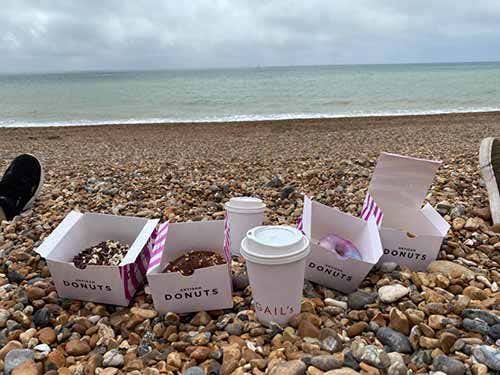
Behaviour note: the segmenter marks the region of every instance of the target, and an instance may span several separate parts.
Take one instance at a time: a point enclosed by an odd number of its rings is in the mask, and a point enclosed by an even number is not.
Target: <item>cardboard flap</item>
[[[420,209],[441,162],[398,155],[397,154],[383,153],[379,157],[369,188],[369,190],[380,207],[386,213],[384,206],[389,205],[393,202],[397,202],[402,206],[413,209]]]
[[[429,221],[433,224],[435,228],[439,231],[440,235],[444,237],[447,233],[451,226],[450,225],[428,202],[422,209],[422,212]]]
[[[42,256],[42,257],[47,258],[50,253],[56,246],[61,240],[65,235],[73,226],[83,215],[82,213],[75,211],[71,211],[50,235],[45,238],[41,245],[37,247],[34,251]]]
[[[303,233],[308,237],[311,238],[311,234],[312,214],[312,200],[306,195],[304,195],[303,214],[302,212],[301,224]]]
[[[122,266],[135,262],[136,259],[147,243],[154,231],[160,219],[151,219],[153,220],[148,220],[131,246],[126,255],[123,259],[119,266]]]

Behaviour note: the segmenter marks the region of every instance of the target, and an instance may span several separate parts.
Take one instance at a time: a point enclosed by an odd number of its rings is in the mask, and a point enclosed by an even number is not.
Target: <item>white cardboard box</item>
[[[233,307],[232,296],[232,286],[230,266],[232,261],[223,250],[225,231],[224,221],[207,221],[176,223],[169,224],[164,244],[159,243],[160,235],[154,245],[161,253],[152,257],[160,256],[161,261],[153,266],[153,259],[147,274],[149,286],[148,291],[152,296],[155,308],[159,313],[174,312],[179,313],[199,311],[206,311],[229,308]],[[185,276],[177,272],[163,273],[169,262],[177,258],[186,252],[192,250],[202,250],[218,252],[225,257],[228,264],[219,265],[198,269],[191,275]]]
[[[442,242],[448,231],[450,226],[428,202],[422,209],[422,204],[441,162],[409,157],[387,153],[382,153],[379,158],[369,187],[369,192],[384,215],[381,225],[380,234],[384,250],[381,262],[393,262],[416,271],[425,270],[430,262],[436,259]]]
[[[35,251],[46,259],[51,274],[59,297],[126,306],[130,303],[136,291],[143,283],[152,245],[152,235],[159,220],[150,220],[142,218],[90,213],[83,214],[72,210],[65,218]],[[107,240],[116,240],[130,245],[130,249],[119,266],[96,266],[90,265],[83,269],[76,268],[72,261],[73,257],[86,248]]]
[[[379,260],[383,252],[378,230],[375,220],[371,219],[367,221],[343,212],[335,208],[318,203],[306,196],[304,200],[304,206],[302,220],[302,229],[310,240],[311,252],[306,261],[306,267],[305,278],[309,280],[346,293],[355,291],[372,268]],[[324,248],[318,244],[319,240],[328,234],[334,234],[353,243],[361,254],[363,260],[349,258],[343,259],[334,252]]]

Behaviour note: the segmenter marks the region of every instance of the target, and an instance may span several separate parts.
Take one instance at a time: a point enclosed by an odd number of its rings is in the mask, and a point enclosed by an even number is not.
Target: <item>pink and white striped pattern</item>
[[[303,223],[302,216],[300,216],[297,221],[296,226],[297,229],[303,233],[304,233],[303,228]]]
[[[380,228],[383,218],[383,214],[382,210],[378,207],[375,201],[372,196],[368,193],[367,194],[364,201],[363,207],[361,213],[361,218],[365,220],[366,222],[371,216],[375,219],[377,226]]]
[[[226,210],[224,222],[224,237],[223,248],[224,256],[230,267],[231,264],[231,254],[232,256],[231,250],[230,231],[229,218],[229,214]]]
[[[152,250],[148,268],[148,271],[152,269],[156,266],[161,263],[161,261],[164,249],[165,242],[167,238],[169,226],[169,222],[165,222],[159,226],[158,230],[157,230],[153,248]]]
[[[152,236],[141,252],[137,257],[135,262],[119,267],[120,275],[122,279],[124,288],[125,296],[128,300],[132,299],[136,291],[140,286],[143,282],[145,277],[150,259],[153,243],[154,236]]]

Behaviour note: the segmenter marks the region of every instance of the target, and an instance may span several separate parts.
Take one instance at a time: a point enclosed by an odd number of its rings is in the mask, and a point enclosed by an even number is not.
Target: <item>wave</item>
[[[6,120],[0,120],[0,128],[53,127],[88,126],[113,125],[126,125],[176,123],[212,123],[235,122],[267,121],[280,120],[309,119],[346,118],[354,117],[395,116],[427,115],[438,114],[467,113],[490,112],[500,111],[500,107],[480,107],[470,108],[460,107],[451,109],[417,110],[371,111],[373,112],[354,111],[342,113],[290,113],[268,114],[254,114],[228,115],[217,117],[183,118],[141,118],[119,119],[85,120],[86,119],[61,121]]]

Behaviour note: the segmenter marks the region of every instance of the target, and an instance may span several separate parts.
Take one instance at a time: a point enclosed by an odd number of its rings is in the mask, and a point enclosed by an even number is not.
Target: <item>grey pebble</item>
[[[411,345],[408,338],[403,334],[388,327],[383,327],[378,330],[376,336],[388,349],[388,351],[392,352],[405,353],[409,354],[413,352]]]
[[[440,355],[434,359],[433,364],[433,369],[437,371],[441,371],[449,375],[464,375],[466,370],[465,365],[461,362],[455,359],[448,357],[444,355]]]
[[[205,375],[205,371],[200,367],[196,366],[195,367],[191,367],[185,370],[182,374],[185,375]]]
[[[352,293],[348,295],[348,305],[350,309],[359,310],[357,309],[362,309],[367,305],[373,303],[376,299],[377,298],[377,294],[375,293],[371,293],[360,290],[357,291]]]
[[[4,373],[9,374],[16,367],[25,362],[29,360],[34,360],[35,355],[33,351],[29,349],[15,349],[10,351],[9,351],[5,357],[4,362]]]
[[[480,362],[485,365],[490,369],[496,371],[500,371],[500,349],[485,345],[482,345],[477,347],[473,350],[473,354],[476,359]]]
[[[484,335],[488,334],[489,330],[490,329],[488,324],[482,320],[477,318],[473,319],[465,318],[462,323],[463,327],[468,330],[471,331],[480,333]]]

